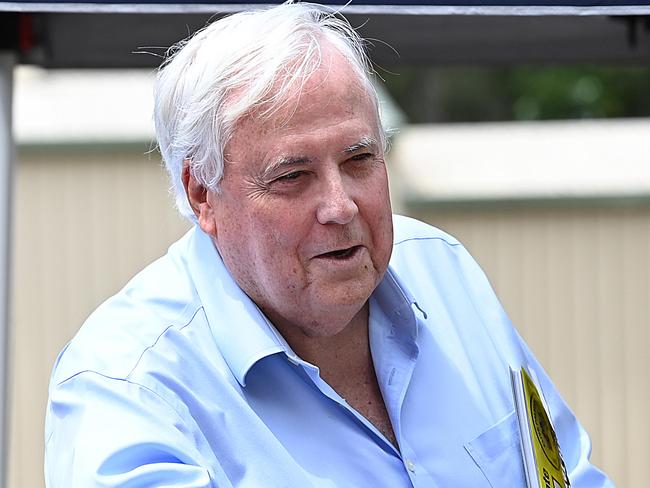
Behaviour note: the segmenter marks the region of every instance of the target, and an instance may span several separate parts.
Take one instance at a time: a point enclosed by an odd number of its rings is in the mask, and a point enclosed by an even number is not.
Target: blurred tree
[[[385,73],[387,88],[413,123],[481,121],[631,117],[650,116],[650,67],[640,66],[518,66],[509,68],[477,67],[411,67],[394,70],[397,74]]]

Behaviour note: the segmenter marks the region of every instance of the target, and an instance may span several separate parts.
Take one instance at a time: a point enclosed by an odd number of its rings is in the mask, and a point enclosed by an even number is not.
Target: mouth
[[[357,245],[358,246],[353,246],[348,248],[342,249],[337,250],[321,254],[316,257],[320,258],[342,260],[350,259],[361,250],[361,246]]]

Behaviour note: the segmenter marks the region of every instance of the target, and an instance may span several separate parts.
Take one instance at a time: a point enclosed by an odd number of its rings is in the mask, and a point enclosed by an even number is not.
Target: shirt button
[[[415,464],[414,462],[410,460],[406,460],[405,462],[405,466],[409,472],[414,473],[415,471]]]

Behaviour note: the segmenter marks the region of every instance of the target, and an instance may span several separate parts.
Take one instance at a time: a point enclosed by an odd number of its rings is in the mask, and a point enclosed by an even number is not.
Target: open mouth
[[[354,246],[352,247],[338,250],[322,254],[318,257],[324,258],[337,259],[345,259],[353,256],[362,246]]]

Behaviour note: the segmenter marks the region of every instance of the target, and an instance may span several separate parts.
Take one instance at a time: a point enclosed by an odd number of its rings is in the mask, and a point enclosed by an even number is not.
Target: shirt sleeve
[[[190,488],[227,487],[232,486],[218,466],[202,466],[201,444],[174,408],[152,390],[124,379],[110,378],[94,372],[82,372],[51,388],[46,418],[45,478],[47,488],[60,488],[127,487],[132,488],[157,486]]]
[[[565,463],[572,488],[615,488],[613,482],[601,471],[590,463],[591,447],[591,442],[588,434],[564,400],[547,374],[522,340],[523,347],[528,358],[528,364],[534,371],[540,383],[545,399],[548,404],[561,452]]]
[[[591,443],[589,436],[561,395],[537,359],[512,325],[481,268],[462,245],[454,245],[453,249],[458,268],[464,278],[465,284],[482,316],[493,342],[508,360],[510,366],[517,367],[523,364],[532,369],[539,380],[545,399],[548,404],[562,454],[571,484],[571,488],[614,488],[613,482],[601,471],[590,463]]]

